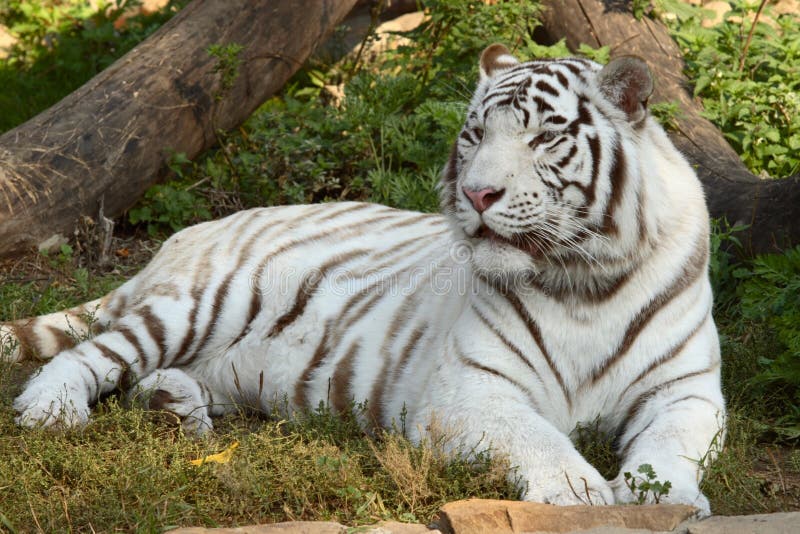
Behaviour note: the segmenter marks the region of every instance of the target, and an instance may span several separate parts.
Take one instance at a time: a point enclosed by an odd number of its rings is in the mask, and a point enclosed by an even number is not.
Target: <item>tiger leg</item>
[[[701,518],[710,514],[710,503],[699,487],[704,469],[722,447],[725,410],[719,384],[718,369],[709,368],[707,372],[694,371],[662,385],[653,386],[649,398],[638,407],[635,414],[627,423],[618,441],[618,451],[621,458],[620,475],[611,483],[618,502],[631,502],[642,496],[648,502],[686,504],[696,507]],[[650,492],[632,491],[629,480],[624,479],[627,472],[637,480],[644,480],[645,476],[637,471],[644,463],[651,466],[658,481],[670,483],[669,491],[660,496]]]
[[[16,362],[29,358],[49,359],[64,350],[72,347],[82,339],[102,330],[110,320],[107,303],[113,298],[113,294],[88,302],[79,306],[45,315],[0,324],[0,360]]]
[[[423,437],[415,433],[425,429],[435,430],[433,437],[453,453],[471,455],[486,451],[506,457],[515,468],[509,479],[520,485],[523,500],[560,505],[577,505],[584,504],[603,505],[615,503],[612,488],[601,474],[581,456],[567,436],[537,412],[525,392],[499,375],[491,374],[474,367],[464,367],[459,374],[451,369],[435,375],[434,397],[427,401],[429,412],[420,420],[411,420],[411,439],[417,440]],[[464,387],[464,384],[480,384],[479,388]]]
[[[180,369],[171,368],[158,370],[141,379],[127,394],[131,404],[152,410],[162,410],[171,413],[177,417],[183,429],[189,434],[202,435],[213,429],[212,416],[219,416],[232,411],[235,407],[230,403],[222,403],[223,396],[212,391],[207,385]]]
[[[85,423],[89,416],[89,407],[103,395],[119,388],[127,390],[142,377],[149,375],[156,369],[169,367],[183,341],[183,332],[188,328],[191,304],[188,300],[161,297],[131,310],[117,321],[111,329],[60,353],[34,373],[14,403],[14,409],[18,412],[17,423],[24,426],[49,426],[57,424],[73,426]]]

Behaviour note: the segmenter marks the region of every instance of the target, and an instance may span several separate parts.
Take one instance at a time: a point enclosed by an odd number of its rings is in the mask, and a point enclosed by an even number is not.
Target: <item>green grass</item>
[[[330,520],[355,525],[390,519],[426,522],[445,501],[476,495],[499,498],[515,498],[516,494],[506,481],[506,465],[484,458],[472,463],[449,461],[436,449],[412,446],[398,435],[375,439],[364,436],[354,423],[323,411],[310,418],[290,421],[258,419],[244,414],[216,421],[219,430],[205,440],[188,438],[159,414],[121,407],[117,398],[102,402],[87,428],[66,433],[16,429],[6,406],[0,411],[0,512],[10,530],[51,532],[69,530],[111,531],[116,530],[157,532],[175,525],[215,526],[295,520]],[[222,451],[239,442],[228,463],[191,464],[192,460]]]

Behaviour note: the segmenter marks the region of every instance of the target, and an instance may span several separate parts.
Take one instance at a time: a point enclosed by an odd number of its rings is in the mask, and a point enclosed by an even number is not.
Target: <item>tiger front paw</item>
[[[53,389],[48,389],[31,384],[14,402],[12,407],[19,415],[14,419],[17,425],[30,428],[39,427],[61,427],[70,428],[85,425],[89,420],[90,409],[86,395],[65,387]]]
[[[558,505],[610,505],[615,503],[614,491],[609,483],[590,465],[588,469],[563,469],[560,473],[547,477],[533,477],[529,478],[528,488],[524,495],[522,500]]]

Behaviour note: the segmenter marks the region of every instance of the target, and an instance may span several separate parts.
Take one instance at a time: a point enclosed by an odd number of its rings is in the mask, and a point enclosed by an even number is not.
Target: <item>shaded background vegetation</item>
[[[564,44],[544,48],[533,40],[538,4],[513,0],[489,7],[473,0],[428,0],[430,17],[397,48],[370,62],[311,60],[280,95],[268,100],[238,131],[220,134],[220,147],[193,161],[175,153],[168,182],[154,186],[119,225],[113,266],[93,262],[90,227],[58,252],[6,262],[0,277],[0,318],[7,319],[48,312],[99,296],[123,281],[146,261],[166,235],[187,225],[255,205],[355,199],[426,211],[437,209],[435,183],[461,123],[477,73],[477,56],[488,43],[502,41],[523,58],[568,55]],[[297,421],[266,420],[243,414],[222,420],[213,436],[203,442],[184,437],[174,425],[157,414],[125,410],[113,398],[101,405],[92,425],[84,430],[55,434],[16,429],[10,403],[30,369],[6,364],[0,370],[0,530],[37,529],[154,530],[177,524],[221,525],[294,519],[333,519],[352,524],[383,518],[427,521],[442,502],[468,496],[514,498],[502,462],[484,458],[473,464],[446,461],[434,447],[413,447],[396,435],[376,440],[363,434],[351,418],[332,418],[325,406]],[[728,514],[800,509],[800,274],[800,248],[751,259],[737,257],[736,228],[714,220],[711,272],[724,357],[723,382],[730,409],[729,441],[703,483],[715,511]],[[758,24],[749,50],[743,50],[753,6],[736,1],[731,17],[745,18],[704,29],[702,10],[675,3],[644,4],[651,16],[677,11],[669,23],[686,57],[688,73],[710,119],[722,129],[752,171],[779,178],[797,171],[800,158],[800,20],[791,16],[774,17],[775,27]],[[130,2],[113,3],[96,12],[83,2],[47,0],[34,2],[0,0],[0,19],[20,40],[0,66],[0,130],[7,130],[60,99],[149,34],[186,2],[173,2],[157,15],[132,17],[114,26]],[[590,427],[576,430],[576,439],[587,455],[611,477],[616,465],[607,440]],[[188,460],[227,448],[235,441],[241,443],[228,463],[193,466]],[[582,49],[583,54],[602,62],[608,59],[608,50]],[[668,126],[673,107],[658,105],[657,116]],[[332,86],[344,88],[341,100]]]

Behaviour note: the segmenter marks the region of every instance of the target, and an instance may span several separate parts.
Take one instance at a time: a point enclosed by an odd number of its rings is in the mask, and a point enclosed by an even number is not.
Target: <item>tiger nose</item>
[[[474,208],[478,213],[482,213],[485,211],[502,197],[504,193],[504,189],[485,188],[480,190],[475,190],[464,187],[462,189],[464,193],[470,200]]]

